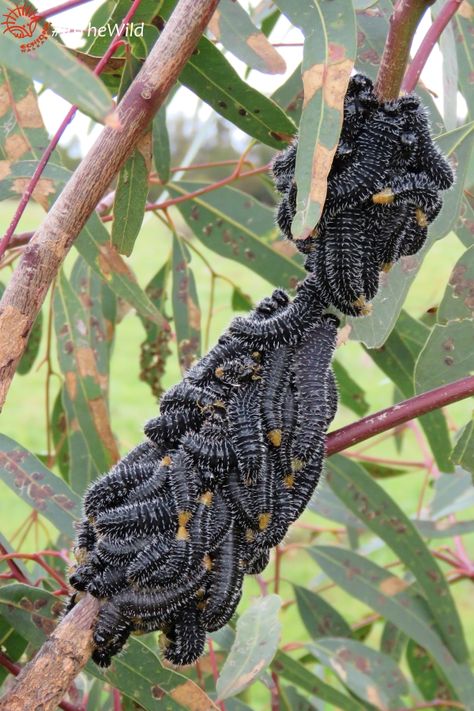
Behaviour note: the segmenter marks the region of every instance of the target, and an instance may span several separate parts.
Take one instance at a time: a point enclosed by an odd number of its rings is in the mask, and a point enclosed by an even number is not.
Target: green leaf
[[[374,564],[365,557],[339,547],[331,546],[315,546],[308,551],[323,571],[343,590],[356,599],[362,601],[372,609],[394,624],[409,637],[430,651],[433,656],[443,667],[459,697],[465,703],[470,704],[474,695],[474,679],[468,664],[458,664],[444,645],[434,629],[433,620],[425,602],[407,582],[389,571]]]
[[[402,310],[399,317],[396,328],[391,332],[387,340],[381,348],[367,350],[368,354],[377,365],[394,383],[406,399],[415,396],[414,375],[416,361],[429,336],[430,332],[427,327]],[[453,470],[449,454],[451,447],[451,443],[446,420],[442,412],[438,410],[419,417],[419,421],[426,435],[439,468],[443,471],[448,472]]]
[[[63,397],[65,397],[63,393],[64,385],[59,392],[56,398],[51,416],[51,430],[53,442],[55,450],[55,461],[61,474],[65,480],[69,483],[69,474],[70,460],[68,436],[67,419],[63,404]]]
[[[119,459],[117,445],[111,429],[108,402],[108,357],[102,357],[101,371],[96,353],[99,346],[107,349],[104,325],[96,322],[96,315],[92,314],[93,291],[88,289],[83,292],[87,297],[82,302],[78,284],[69,283],[62,271],[58,279],[54,296],[54,319],[58,345],[58,359],[65,378],[65,387],[63,391],[63,403],[67,418],[70,459],[69,483],[76,492],[82,493],[93,480],[110,469],[113,463]],[[97,339],[97,329],[102,329],[103,341]],[[96,297],[98,283],[95,279]],[[82,271],[81,260],[78,266]]]
[[[472,30],[472,19],[474,15],[474,5],[472,0],[466,0],[463,5],[453,17],[453,21],[457,38],[456,44],[459,76],[459,86],[467,105],[471,119],[474,118],[474,95],[473,88],[474,66],[474,40]]]
[[[436,324],[417,360],[415,368],[415,387],[417,393],[425,392],[432,389],[452,382],[471,375],[474,370],[474,357],[473,338],[474,324],[472,319],[466,319],[462,321],[450,321],[447,325]]]
[[[350,528],[361,531],[365,529],[364,525],[332,491],[324,480],[317,488],[308,506],[311,511],[323,517],[337,522]]]
[[[459,512],[474,505],[474,491],[470,474],[461,469],[457,468],[454,473],[448,475],[442,473],[434,482],[435,495],[430,504],[430,512],[431,518],[436,519],[448,516],[450,514]]]
[[[440,149],[456,163],[456,182],[454,187],[443,195],[443,207],[439,215],[430,227],[426,244],[420,252],[411,257],[402,258],[391,270],[388,274],[383,275],[379,291],[373,302],[373,311],[369,317],[348,320],[352,327],[351,338],[362,341],[368,348],[380,347],[391,332],[406,298],[407,293],[422,263],[424,257],[435,241],[447,235],[456,224],[460,210],[464,184],[470,159],[474,121],[438,137],[436,142]]]
[[[157,655],[142,642],[136,639],[130,639],[125,650],[115,658],[111,667],[104,671],[90,661],[86,668],[88,673],[106,682],[131,698],[147,711],[161,711],[165,708],[169,711],[184,709],[191,711],[208,711],[216,708],[214,704],[199,686],[181,674],[162,666]],[[40,646],[46,637],[52,633],[63,609],[62,601],[43,590],[20,584],[15,584],[0,588],[0,608],[5,617],[16,630],[36,647]]]
[[[0,65],[0,93],[6,102],[3,106],[0,118],[0,160],[16,162],[22,158],[39,159],[48,142],[48,135],[44,127],[42,118],[39,108],[34,84],[31,80],[7,67]]]
[[[371,462],[361,461],[360,463],[363,467],[370,475],[372,477],[376,479],[384,479],[401,476],[407,474],[409,470],[398,467],[391,466],[379,464],[378,462]]]
[[[333,369],[337,381],[340,400],[342,404],[350,409],[355,413],[361,417],[367,413],[369,405],[365,398],[365,391],[359,385],[350,375],[344,366],[337,360],[333,360]]]
[[[352,637],[352,630],[344,618],[328,603],[319,595],[307,589],[293,584],[299,614],[311,638],[315,640],[325,636],[344,637]]]
[[[413,574],[422,590],[447,646],[458,661],[464,661],[468,655],[464,634],[456,607],[449,587],[437,562],[431,555],[422,538],[406,515],[395,502],[357,463],[339,455],[335,455],[328,460],[328,470],[327,479],[334,492],[375,534],[379,536],[404,563]]]
[[[408,693],[408,684],[402,673],[392,658],[365,645],[355,640],[334,638],[322,638],[306,646],[322,663],[334,671],[345,685],[360,698],[380,709],[395,709],[401,705],[400,697]]]
[[[459,434],[458,438],[451,454],[451,459],[454,463],[459,465],[472,474],[474,474],[474,415],[473,418],[464,426]]]
[[[73,522],[81,517],[81,500],[67,485],[61,478],[55,475],[49,470],[32,454],[16,442],[5,435],[0,435],[0,477],[20,498],[50,521],[58,530],[67,535],[72,539],[75,535]]]
[[[247,312],[253,308],[253,304],[249,296],[243,293],[238,287],[234,287],[232,294],[232,299],[231,303],[233,311],[242,311]]]
[[[17,633],[13,627],[2,617],[0,615],[0,643],[2,651],[4,651],[9,660],[13,662],[18,661],[25,651],[27,645],[27,641]],[[4,683],[9,673],[7,669],[0,667],[0,686]]]
[[[160,328],[153,322],[147,319],[141,319],[147,336],[140,346],[140,379],[148,383],[154,396],[158,399],[164,391],[162,380],[165,372],[166,363],[171,353],[169,345],[171,336],[171,328],[167,331]],[[156,308],[164,315],[164,307],[167,296],[167,285],[172,266],[171,255],[147,286],[145,291]]]
[[[299,125],[303,103],[303,85],[301,73],[302,68],[300,63],[288,78],[272,95],[272,99],[285,109],[288,116],[294,121],[296,125]]]
[[[292,23],[302,31],[305,37],[302,68],[303,84],[305,88],[304,105],[299,126],[299,137],[295,177],[298,186],[297,212],[291,229],[295,237],[309,236],[320,218],[326,195],[328,174],[337,145],[342,124],[344,99],[356,53],[356,30],[355,15],[352,3],[345,0],[319,1],[296,3],[292,0],[277,0],[276,4]]]
[[[281,605],[281,599],[276,595],[272,594],[257,599],[251,606],[247,608],[237,622],[235,640],[223,666],[216,684],[218,699],[225,699],[236,695],[246,688],[268,667],[275,655],[280,637],[280,623],[278,617]]]
[[[424,648],[410,640],[407,646],[406,659],[413,678],[424,699],[430,701],[434,699],[447,699],[456,701],[457,698],[448,680],[442,672],[440,668],[434,661]],[[449,711],[450,706],[441,706],[442,711]]]
[[[120,171],[114,200],[113,213],[114,217],[111,234],[112,243],[119,253],[129,256],[132,252],[144,218],[146,201],[148,193],[148,177],[151,159],[151,134],[147,133],[141,140],[138,147],[128,159]]]
[[[280,685],[280,704],[282,704],[283,711],[315,711],[316,707],[306,698],[300,694],[294,686],[286,686]]]
[[[466,521],[452,521],[448,519],[444,519],[439,521],[417,520],[412,520],[420,534],[426,539],[452,538],[454,536],[462,536],[474,532],[474,520]]]
[[[168,183],[170,176],[170,166],[171,162],[170,145],[166,117],[166,105],[162,105],[154,117],[152,127],[152,135],[153,163],[160,179],[164,184]]]
[[[446,289],[436,315],[438,323],[445,324],[453,320],[473,319],[474,305],[474,245],[465,251],[454,267],[449,279]]]
[[[299,662],[293,659],[285,653],[278,651],[271,666],[272,670],[283,678],[308,692],[317,699],[331,704],[334,709],[342,709],[345,711],[363,711],[364,707],[360,702],[353,698],[349,698],[344,694],[322,681],[319,677],[308,670]]]
[[[390,656],[398,662],[400,661],[406,641],[406,636],[396,625],[389,621],[387,621],[384,626],[384,627],[380,642],[380,650],[385,654]]]
[[[268,41],[263,33],[253,23],[249,16],[241,6],[231,0],[222,0],[212,18],[209,27],[217,40],[222,43],[225,48],[250,67],[269,74],[280,74],[286,72],[286,64],[284,60],[274,47]]]
[[[454,228],[454,230],[461,241],[467,248],[471,247],[474,237],[474,210],[471,206],[466,196],[464,197],[461,203],[461,207],[458,221]]]
[[[190,266],[191,256],[183,240],[174,233],[172,264],[173,273],[172,292],[173,313],[177,344],[179,361],[182,372],[189,368],[193,361],[201,355],[201,337],[200,322],[201,316],[194,274]]]
[[[29,336],[27,345],[22,357],[17,367],[16,372],[21,375],[27,374],[31,369],[35,361],[39,351],[42,336],[43,318],[43,314],[40,310],[34,324]]]
[[[76,104],[80,110],[101,122],[113,109],[112,98],[98,77],[69,53],[67,49],[50,36],[40,46],[36,47],[33,54],[28,51],[21,51],[23,42],[8,31],[4,31],[0,36],[0,54],[2,64],[27,77],[40,82],[72,104]],[[0,0],[0,14],[7,14],[12,6],[4,0]],[[40,22],[32,40],[36,39],[40,34],[44,23]]]
[[[283,148],[296,132],[296,126],[277,104],[244,82],[221,52],[204,36],[199,42],[195,51],[183,69],[179,78],[182,83],[213,108],[218,113],[249,135],[265,144],[275,148]]]
[[[97,215],[93,214],[88,221],[75,242],[76,248],[90,266],[104,278],[109,287],[118,297],[122,298],[135,308],[139,315],[152,320],[166,330],[169,326],[138,284],[132,271],[110,243],[109,234]]]
[[[195,236],[208,248],[223,256],[242,264],[275,285],[292,288],[306,275],[303,268],[279,252],[276,245],[284,243],[269,244],[269,238],[274,229],[274,214],[272,210],[249,195],[230,187],[224,187],[176,205]],[[169,187],[171,194],[185,194],[203,188],[206,184],[181,181]]]

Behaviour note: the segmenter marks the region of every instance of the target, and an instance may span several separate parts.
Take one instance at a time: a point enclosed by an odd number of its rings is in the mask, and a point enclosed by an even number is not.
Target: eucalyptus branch
[[[177,6],[141,69],[117,108],[120,130],[107,126],[71,177],[38,230],[29,243],[0,301],[0,407],[3,405],[18,363],[26,347],[29,334],[50,286],[74,241],[110,184],[136,146],[154,115],[165,99],[198,41],[217,5],[219,0],[179,0]]]
[[[435,0],[398,0],[391,17],[388,36],[386,41],[375,88],[380,99],[397,99],[409,57],[410,50],[416,30],[424,14],[429,7],[434,4]]]

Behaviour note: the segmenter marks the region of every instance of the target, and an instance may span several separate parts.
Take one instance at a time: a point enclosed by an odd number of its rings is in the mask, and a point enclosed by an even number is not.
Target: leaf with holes
[[[285,61],[264,35],[253,23],[249,16],[240,5],[229,0],[222,0],[214,13],[209,24],[209,28],[217,41],[221,42],[223,46],[248,66],[259,71],[271,74],[280,74],[286,72],[286,65]]]
[[[292,253],[295,247],[284,241],[269,242],[275,231],[273,210],[247,194],[230,187],[224,187],[180,203],[177,206],[193,233],[205,246],[219,254],[245,266],[273,284],[287,288],[293,288],[306,274],[302,266],[285,256],[286,244]],[[170,187],[170,193],[177,195],[182,195],[202,189],[207,184],[182,181]]]
[[[474,698],[474,678],[468,664],[458,664],[438,635],[431,613],[424,599],[419,596],[414,586],[385,569],[373,563],[365,556],[334,546],[319,546],[311,547],[309,552],[324,573],[330,577],[340,588],[356,599],[362,601],[392,623],[409,637],[430,651],[433,656],[443,667],[460,699],[469,704],[469,698]]]
[[[54,294],[54,319],[58,345],[58,356],[61,369],[65,379],[65,387],[63,391],[63,403],[67,418],[70,459],[69,484],[80,494],[97,477],[110,469],[111,465],[119,459],[118,447],[111,429],[108,402],[108,357],[103,353],[99,369],[98,348],[107,349],[106,336],[103,323],[97,322],[97,307],[94,315],[92,310],[97,294],[88,289],[79,292],[82,285],[68,281],[61,271]],[[79,263],[79,270],[85,275],[82,265],[82,258]],[[101,285],[94,279],[96,290]]]
[[[72,539],[75,535],[73,524],[81,515],[81,499],[67,485],[61,478],[55,475],[48,469],[32,454],[16,442],[4,435],[0,435],[0,479],[31,507],[39,512],[55,526],[58,530],[67,535]]]
[[[402,705],[400,697],[408,693],[408,685],[404,676],[394,660],[388,656],[354,640],[334,638],[322,638],[306,646],[323,664],[335,672],[346,687],[360,698],[380,709],[395,709]]]
[[[190,266],[191,258],[187,247],[181,238],[174,234],[172,260],[172,297],[173,313],[179,361],[182,372],[188,369],[196,358],[200,358],[201,350],[201,335],[200,324],[201,316],[194,274]]]
[[[445,155],[449,156],[456,165],[456,182],[453,188],[443,194],[443,207],[439,215],[429,229],[427,242],[421,251],[411,257],[404,257],[386,274],[382,276],[379,292],[373,301],[373,310],[371,316],[356,319],[348,318],[352,328],[351,339],[362,341],[369,349],[379,347],[384,343],[394,326],[406,298],[407,293],[418,271],[425,256],[435,241],[447,235],[456,224],[461,207],[464,184],[470,160],[474,130],[474,121],[438,137],[435,141]]]
[[[327,178],[337,146],[343,118],[343,104],[356,53],[356,29],[354,9],[351,2],[344,0],[334,0],[328,3],[317,3],[310,1],[296,3],[292,0],[277,0],[276,4],[293,25],[297,26],[305,35],[302,69],[304,92],[303,109],[299,126],[299,138],[295,177],[298,186],[297,211],[291,228],[295,239],[307,237],[313,230],[321,215],[327,193]]]
[[[237,623],[235,640],[223,666],[216,684],[218,699],[225,699],[236,695],[249,686],[270,664],[277,650],[280,637],[280,623],[278,617],[281,605],[281,599],[276,595],[271,594],[258,599],[244,611]]]
[[[328,460],[328,469],[327,480],[333,491],[355,515],[359,518],[394,551],[414,575],[426,599],[446,644],[457,661],[464,661],[468,655],[464,634],[456,607],[449,587],[437,562],[431,555],[426,545],[412,523],[391,497],[355,462],[336,454]]]

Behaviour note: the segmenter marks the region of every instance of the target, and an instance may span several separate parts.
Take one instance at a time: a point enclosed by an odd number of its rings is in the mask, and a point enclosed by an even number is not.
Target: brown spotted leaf
[[[425,543],[411,521],[382,487],[369,476],[359,464],[340,455],[329,458],[327,479],[333,491],[358,518],[387,544],[413,574],[425,596],[446,645],[457,660],[461,662],[467,658],[468,654],[462,626],[450,589],[436,560],[430,553]]]
[[[262,31],[256,27],[241,5],[231,0],[221,0],[209,24],[209,28],[216,39],[228,50],[250,67],[269,74],[280,74],[285,72],[286,64],[283,58],[267,39]]]
[[[445,700],[458,700],[450,684],[448,679],[443,672],[441,667],[436,664],[429,653],[421,646],[410,640],[407,646],[406,659],[413,678],[424,699],[430,701],[434,699]],[[440,711],[449,711],[450,705],[440,706]]]
[[[173,273],[172,288],[172,297],[174,324],[176,335],[179,362],[182,372],[189,368],[193,361],[201,355],[201,331],[200,326],[201,316],[194,274],[190,266],[190,254],[183,240],[174,233],[172,264]]]
[[[60,531],[73,539],[74,535],[73,522],[81,517],[81,508],[80,499],[61,478],[55,475],[48,469],[32,454],[16,442],[4,435],[0,435],[0,479],[15,493],[31,507],[39,512],[47,519]]]
[[[63,392],[63,405],[66,413],[69,443],[70,463],[69,481],[72,488],[80,494],[98,476],[106,472],[119,457],[117,445],[111,428],[108,404],[108,362],[107,351],[101,353],[101,349],[108,349],[106,326],[103,320],[98,320],[99,312],[93,302],[100,298],[100,282],[95,277],[90,281],[91,275],[81,257],[74,281],[69,282],[62,271],[59,276],[54,297],[54,321],[58,344],[58,358],[65,381]],[[87,282],[81,285],[83,278]]]
[[[297,212],[291,228],[295,239],[303,239],[311,233],[319,220],[326,199],[327,179],[338,142],[343,116],[343,103],[356,53],[356,37],[355,16],[352,3],[345,0],[333,0],[329,3],[316,0],[302,0],[296,4],[293,0],[279,0],[275,3],[294,25],[300,28],[305,37],[302,70],[304,93],[303,109],[299,127],[299,141],[296,162],[296,181],[298,185]]]

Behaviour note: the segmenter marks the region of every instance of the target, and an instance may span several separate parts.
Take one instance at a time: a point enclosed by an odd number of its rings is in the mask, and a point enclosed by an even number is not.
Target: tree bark
[[[218,0],[180,0],[142,68],[117,108],[119,128],[105,127],[98,139],[71,177],[38,230],[30,241],[0,301],[0,410],[3,405],[18,363],[26,347],[30,332],[47,292],[75,239],[109,186],[111,181],[131,154],[158,109],[174,84],[218,4]]]

